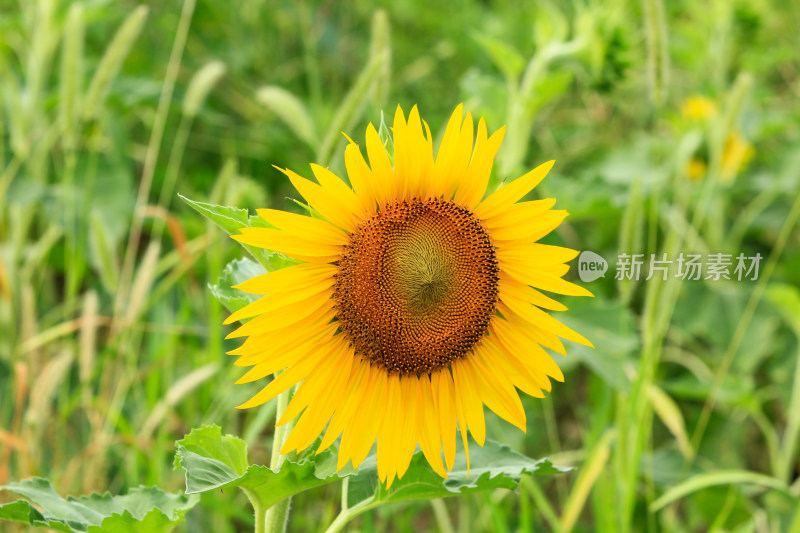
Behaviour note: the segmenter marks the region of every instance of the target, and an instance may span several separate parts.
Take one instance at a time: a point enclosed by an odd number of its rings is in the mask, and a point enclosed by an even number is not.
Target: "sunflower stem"
[[[254,504],[256,522],[255,533],[283,533],[286,528],[291,501],[291,497],[277,502],[265,512]],[[282,425],[277,425],[283,414],[289,402],[289,389],[277,396],[276,419],[276,425],[274,434],[270,464],[270,468],[274,473],[279,471],[285,459],[280,453],[280,451],[293,424],[289,422]]]
[[[355,517],[371,509],[381,505],[381,501],[377,500],[374,496],[364,500],[353,506],[345,509],[343,508],[326,530],[325,533],[337,533],[343,530],[346,525]]]
[[[346,510],[349,506],[348,501],[349,481],[349,477],[345,477],[342,482],[341,506],[342,511]]]
[[[244,489],[245,494],[247,495],[254,510],[255,524],[254,533],[264,533],[266,525],[266,512],[258,496],[248,490]]]

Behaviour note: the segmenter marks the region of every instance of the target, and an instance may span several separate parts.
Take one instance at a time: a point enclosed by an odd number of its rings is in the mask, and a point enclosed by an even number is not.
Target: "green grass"
[[[251,462],[268,463],[275,409],[235,410],[254,390],[233,384],[240,372],[225,355],[225,311],[207,288],[243,250],[176,197],[241,207],[294,209],[291,186],[272,164],[308,175],[306,163],[317,162],[342,172],[343,130],[358,142],[367,124],[417,104],[434,132],[441,131],[450,112],[461,101],[493,130],[509,126],[494,172],[495,185],[551,158],[558,163],[534,195],[555,198],[572,215],[547,241],[596,252],[612,263],[606,277],[586,284],[596,299],[571,299],[562,319],[596,343],[595,351],[571,344],[562,365],[566,377],[544,401],[524,397],[529,429],[524,435],[487,412],[488,435],[522,452],[578,468],[563,476],[527,478],[518,489],[377,508],[349,524],[356,531],[800,531],[800,199],[800,36],[800,6],[782,1],[632,2],[391,2],[377,12],[371,2],[169,1],[139,4],[132,1],[0,1],[0,484],[36,475],[49,478],[61,494],[120,493],[144,483],[181,491],[184,477],[172,469],[174,442],[194,427],[214,423],[248,441]],[[619,253],[760,253],[763,257],[758,281],[615,281],[613,261]],[[246,497],[227,492],[207,497],[187,515],[184,531],[247,531],[253,523]],[[300,494],[293,500],[290,531],[323,530],[339,512],[339,486],[334,484]],[[706,121],[682,116],[682,101],[696,94],[712,100],[718,112]],[[725,143],[734,132],[753,146],[753,159],[732,169]],[[689,179],[687,168],[693,159],[706,165],[703,179]]]

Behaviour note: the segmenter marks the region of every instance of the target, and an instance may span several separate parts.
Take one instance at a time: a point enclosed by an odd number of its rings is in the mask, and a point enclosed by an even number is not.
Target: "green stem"
[[[349,506],[348,498],[349,488],[349,476],[344,478],[342,482],[341,503],[341,509],[346,510]]]
[[[791,479],[792,468],[797,459],[796,453],[800,439],[800,350],[797,356],[791,396],[788,410],[789,418],[781,446],[778,469],[776,473],[778,478],[788,483]],[[796,330],[796,336],[800,342],[800,330]]]
[[[344,509],[339,513],[335,519],[325,531],[325,533],[337,533],[342,530],[352,519],[366,511],[380,505],[381,501],[376,501],[374,497],[371,497],[360,502],[354,506]]]
[[[562,532],[561,526],[557,515],[554,509],[543,490],[539,486],[535,479],[531,476],[526,475],[521,480],[521,485],[523,489],[529,493],[535,504],[537,510],[547,523],[551,530],[558,533]]]
[[[166,173],[157,204],[165,209],[164,217],[156,220],[152,233],[153,240],[161,240],[169,214],[169,206],[173,196],[173,192],[179,176],[183,157],[190,133],[193,120],[191,116],[184,114],[182,117],[176,133],[166,169]]]
[[[271,506],[264,514],[258,506],[254,506],[256,521],[256,533],[266,532],[271,533],[281,533],[285,532],[291,502],[291,498],[287,498]],[[290,421],[280,426],[276,425],[273,441],[270,468],[274,473],[279,471],[286,458],[279,453],[293,425]],[[289,389],[278,395],[276,413],[276,424],[281,418],[289,402]]]
[[[668,57],[667,32],[663,2],[659,0],[643,0],[648,58],[647,67],[651,101],[659,108],[666,98],[668,79]]]
[[[454,531],[446,506],[441,498],[438,498],[430,500],[430,504],[434,513],[435,520],[439,531],[442,533],[454,533]],[[349,478],[345,478],[346,481]]]
[[[256,494],[247,489],[243,489],[245,493],[248,497],[254,509],[255,523],[255,533],[265,533],[266,519],[265,521],[266,512],[260,500]]]
[[[75,202],[68,200],[65,204],[65,245],[66,297],[67,302],[73,302],[77,295],[79,283],[78,274],[78,256],[77,249],[78,229],[79,225],[75,208]],[[74,149],[68,149],[66,153],[65,162],[64,181],[67,194],[78,193],[74,188],[77,161],[77,155]]]
[[[298,6],[298,19],[303,48],[303,59],[306,75],[306,79],[313,109],[319,111],[322,107],[322,86],[316,49],[316,43],[315,38],[317,34],[314,29],[314,23],[312,19],[312,14],[306,2],[301,2]]]

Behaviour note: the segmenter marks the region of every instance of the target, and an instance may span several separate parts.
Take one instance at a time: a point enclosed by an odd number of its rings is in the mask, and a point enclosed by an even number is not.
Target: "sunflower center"
[[[334,295],[340,326],[358,353],[391,372],[422,375],[443,367],[467,353],[485,333],[497,303],[498,266],[491,240],[479,222],[470,211],[442,199],[415,200],[392,203],[363,223],[353,232],[340,260]]]

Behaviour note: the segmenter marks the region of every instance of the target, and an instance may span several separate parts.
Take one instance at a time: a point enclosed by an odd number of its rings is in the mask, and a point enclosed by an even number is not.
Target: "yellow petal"
[[[473,155],[467,170],[467,177],[455,192],[454,201],[473,210],[485,195],[494,161],[496,155],[502,142],[505,132],[504,126],[487,139],[485,120],[481,117],[478,127],[478,133]]]
[[[484,338],[482,342],[482,350],[501,368],[512,384],[524,392],[535,397],[544,397],[542,390],[551,390],[551,384],[545,373],[549,370],[563,378],[560,370],[557,366],[540,346],[523,352],[518,345],[513,345],[509,348],[503,343],[494,328],[489,328],[490,335]],[[502,318],[493,321],[493,327],[495,322],[502,322]],[[543,358],[547,360],[545,365],[541,364]]]
[[[507,226],[491,230],[491,235],[494,240],[501,241],[519,241],[524,243],[536,241],[549,234],[562,223],[564,219],[568,216],[568,212],[563,210],[549,210],[542,214],[517,226]]]
[[[380,368],[373,366],[373,374],[370,379],[370,386],[366,391],[359,412],[364,414],[353,418],[353,424],[349,430],[353,434],[356,441],[353,446],[352,455],[352,463],[354,468],[358,468],[369,453],[378,434],[381,420],[379,415],[380,411],[379,407],[386,404],[388,396],[388,374]]]
[[[384,414],[378,438],[377,457],[377,466],[379,478],[390,486],[394,479],[397,471],[399,460],[397,433],[398,424],[402,411],[400,380],[398,374],[388,375],[388,394],[387,403],[384,408]]]
[[[588,346],[593,347],[592,343],[584,337],[558,321],[547,313],[533,306],[513,297],[507,297],[503,301],[509,308],[521,317],[542,328],[548,330],[562,338]]]
[[[499,275],[498,290],[498,296],[501,301],[509,294],[536,306],[551,310],[560,311],[567,310],[567,307],[558,301],[552,299],[533,288],[523,284],[517,281],[501,270]]]
[[[394,155],[394,170],[397,182],[398,198],[409,200],[413,198],[429,196],[428,185],[432,174],[433,164],[432,145],[424,136],[422,123],[416,104],[409,114],[407,123],[405,120],[401,108],[398,106],[395,116],[393,129]]]
[[[300,176],[291,170],[276,168],[288,176],[295,189],[301,194],[308,204],[330,223],[348,232],[352,232],[358,224],[359,220],[356,212],[348,209],[346,204],[339,203],[335,197],[331,195],[329,190]]]
[[[451,170],[457,180],[456,187],[458,187],[460,182],[465,179],[467,169],[472,155],[474,139],[474,125],[471,113],[467,112],[459,134],[455,150],[455,155],[453,161],[451,161]]]
[[[395,183],[394,172],[386,150],[377,131],[372,124],[369,124],[367,129],[366,138],[367,152],[374,181],[373,184],[379,205],[385,205],[396,197],[397,193],[397,188]]]
[[[346,347],[340,353],[338,358],[333,357],[335,362],[334,367],[328,375],[320,374],[327,378],[326,383],[321,383],[322,379],[309,384],[310,377],[306,379],[293,397],[293,402],[302,388],[306,387],[310,394],[311,400],[295,428],[287,439],[281,453],[287,453],[292,450],[301,451],[311,445],[320,434],[330,419],[336,406],[344,399],[354,356],[352,350]],[[287,416],[285,411],[282,422],[295,417]],[[308,421],[304,422],[307,417]]]
[[[537,243],[508,245],[499,246],[496,256],[502,261],[506,260],[515,262],[519,266],[523,268],[534,268],[549,265],[565,263],[573,259],[578,256],[579,252],[568,248]]]
[[[334,265],[317,263],[301,263],[253,277],[239,284],[231,287],[247,293],[264,295],[276,292],[284,292],[311,285],[333,277],[338,271],[338,267]]]
[[[256,209],[259,216],[277,228],[293,235],[317,242],[335,245],[346,245],[349,240],[347,234],[335,226],[325,221],[307,216],[279,210],[267,209]]]
[[[327,349],[338,344],[337,342],[331,343],[331,337],[335,331],[335,327],[329,327],[316,335],[310,338],[304,343],[291,350],[283,352],[274,352],[265,357],[235,382],[239,384],[249,383],[263,378],[280,371],[306,358],[309,352],[323,348]]]
[[[418,406],[418,413],[417,418],[419,422],[420,434],[420,446],[422,451],[428,462],[437,474],[444,478],[447,478],[447,473],[442,463],[441,450],[441,440],[439,426],[439,417],[436,403],[433,399],[430,380],[427,375],[422,375],[418,381],[419,393],[422,399]]]
[[[452,378],[449,369],[443,369],[436,374],[432,374],[432,383],[433,393],[438,399],[438,408],[440,419],[439,423],[443,446],[446,467],[448,471],[452,470],[455,457],[455,444],[456,416],[454,386]]]
[[[418,393],[418,380],[417,376],[411,375],[403,375],[400,381],[401,385],[402,399],[403,422],[399,429],[398,452],[399,456],[398,471],[398,478],[402,478],[409,466],[419,439],[419,433],[417,416],[418,410],[417,406],[421,403],[421,399]]]
[[[278,310],[282,311],[284,307],[297,302],[306,300],[331,288],[335,281],[335,279],[331,277],[325,280],[306,287],[300,287],[294,291],[267,295],[262,297],[231,314],[224,322],[224,324],[229,324],[236,321],[262,314]]]
[[[480,219],[487,219],[501,213],[523,197],[535,187],[547,174],[552,167],[555,161],[551,160],[537,167],[521,177],[503,186],[492,194],[477,206],[473,213]]]
[[[521,283],[532,286],[545,291],[566,295],[579,296],[594,296],[591,292],[580,286],[564,280],[557,276],[538,270],[525,270],[506,261],[501,267],[502,270]]]
[[[534,342],[550,349],[566,357],[566,349],[556,335],[533,324],[518,315],[504,304],[503,302],[499,302],[497,308],[498,310],[508,322],[514,326],[517,331],[528,337]]]
[[[353,399],[354,408],[344,425],[339,450],[337,469],[342,469],[350,459],[355,469],[365,457],[375,440],[381,422],[380,409],[381,403],[376,403],[376,395],[379,394],[378,387],[384,383],[378,377],[382,372],[375,366],[370,364],[364,377],[359,390],[354,392]]]
[[[358,145],[351,143],[345,149],[345,164],[350,181],[355,193],[368,216],[374,215],[376,211],[377,196],[375,191],[373,174],[363,157]]]
[[[238,407],[240,409],[246,409],[261,405],[267,402],[304,379],[308,376],[319,363],[321,359],[328,356],[331,352],[331,347],[326,350],[321,350],[307,354],[304,358],[299,360],[285,370],[251,399]]]
[[[410,199],[409,180],[414,179],[411,175],[413,171],[412,166],[412,160],[414,156],[412,144],[407,137],[405,117],[399,104],[396,109],[392,130],[393,135],[394,157],[394,172],[397,193],[396,200],[406,200]]]
[[[279,309],[264,313],[241,326],[228,335],[226,339],[236,338],[278,330],[302,321],[308,316],[322,308],[329,309],[333,307],[333,288],[329,288],[301,301],[289,304]]]
[[[485,227],[491,230],[508,226],[518,226],[524,224],[545,212],[555,205],[556,201],[554,198],[515,203],[509,208],[491,217],[484,218],[482,222]]]
[[[343,250],[342,245],[324,244],[302,239],[277,229],[265,228],[241,228],[242,235],[230,235],[233,239],[245,244],[279,252],[302,261],[330,263],[338,260]]]
[[[339,177],[326,168],[313,163],[310,165],[314,175],[326,193],[341,207],[342,207],[359,221],[365,217],[366,211],[351,188],[346,185]],[[348,228],[347,231],[352,231]]]
[[[407,139],[411,146],[413,156],[410,161],[408,182],[410,198],[428,196],[428,188],[433,172],[433,165],[432,140],[430,141],[424,136],[422,122],[416,104],[409,114],[406,130]]]
[[[254,334],[247,338],[241,346],[228,352],[229,355],[242,355],[234,364],[238,366],[251,366],[264,359],[265,355],[282,352],[297,346],[322,330],[330,327],[330,321],[335,317],[335,310],[329,307],[316,310],[303,321],[313,324],[306,329],[291,326],[287,328]]]
[[[453,366],[456,389],[464,400],[464,412],[469,430],[475,440],[479,446],[483,446],[485,441],[485,421],[483,409],[483,405],[480,398],[473,369],[470,362],[470,355],[466,357],[458,360]]]
[[[517,392],[504,374],[482,350],[473,351],[474,356],[471,360],[475,373],[478,378],[478,385],[481,391],[481,398],[486,405],[499,416],[519,428],[524,432],[526,431],[526,416]]]
[[[344,386],[349,375],[354,357],[351,349],[342,341],[331,355],[323,360],[314,371],[298,388],[276,425],[281,425],[295,418],[309,405],[322,396],[326,397],[324,404],[331,406],[330,414],[332,415],[335,404],[329,396],[334,386],[340,379],[345,381]]]
[[[340,435],[358,407],[356,401],[363,393],[362,385],[370,367],[369,362],[362,359],[353,362],[353,368],[346,388],[347,394],[343,402],[337,406],[333,416],[320,445],[316,452],[318,454],[329,447]]]
[[[490,332],[505,349],[529,366],[559,381],[564,382],[563,372],[549,355],[527,331],[513,326],[507,321],[498,318],[492,321]]]
[[[458,176],[454,170],[455,161],[463,117],[463,104],[459,104],[450,117],[435,160],[431,187],[432,197],[442,196],[446,199],[451,199],[456,188]]]
[[[459,376],[456,369],[457,364],[453,364],[451,367],[453,374],[455,397],[455,404],[459,430],[462,438],[467,466],[467,476],[469,478],[470,464],[468,448],[467,425],[465,390],[463,388],[459,388],[460,383]]]

